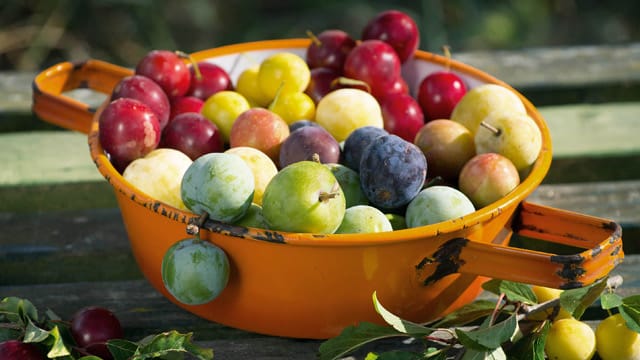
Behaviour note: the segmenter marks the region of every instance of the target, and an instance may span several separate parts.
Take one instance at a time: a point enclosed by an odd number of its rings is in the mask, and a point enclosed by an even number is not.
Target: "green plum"
[[[215,299],[224,289],[228,283],[230,268],[228,257],[222,249],[211,243],[195,238],[185,238],[172,245],[164,255],[161,267],[162,280],[165,287],[177,300],[184,304],[193,305],[205,304]]]
[[[208,153],[196,159],[185,172],[181,184],[181,197],[188,209],[197,214],[207,213],[209,217],[214,220],[231,223],[243,217],[252,202],[255,189],[254,175],[249,166],[240,156],[229,153]]]
[[[267,224],[262,213],[262,207],[256,203],[252,203],[243,217],[238,220],[233,224],[246,227],[260,228],[263,229],[268,229]]]
[[[386,215],[377,208],[367,205],[356,205],[346,209],[343,220],[340,226],[336,231],[336,233],[344,234],[353,233],[373,233],[378,232],[393,231],[392,225]]]
[[[336,163],[327,163],[326,166],[331,170],[338,181],[345,195],[346,205],[347,208],[357,205],[368,205],[369,202],[360,185],[360,181],[359,174],[354,170],[342,164]]]
[[[319,162],[303,160],[291,164],[280,170],[270,181],[265,190],[262,203],[263,215],[270,229],[291,232],[324,233],[333,233],[340,226],[346,210],[344,193],[338,181],[329,168]]]
[[[474,206],[467,196],[453,187],[441,185],[426,187],[411,201],[407,207],[405,215],[407,226],[410,228],[433,224],[461,217],[475,211]]]

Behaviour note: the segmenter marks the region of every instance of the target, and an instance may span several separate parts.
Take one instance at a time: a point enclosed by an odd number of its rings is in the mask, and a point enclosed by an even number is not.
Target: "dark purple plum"
[[[310,126],[303,126],[292,132],[289,135],[283,142],[280,148],[279,159],[279,167],[283,168],[290,164],[300,161],[307,160],[314,160],[314,154],[318,154],[320,163],[337,163],[340,161],[341,153],[340,145],[332,135],[322,127]]]
[[[381,209],[393,209],[401,207],[409,203],[422,189],[426,179],[427,169],[427,163],[424,154],[416,145],[403,139],[396,135],[377,136],[363,152],[359,168],[360,172],[360,179],[362,190],[373,205]]]
[[[25,343],[19,340],[7,340],[0,343],[0,359],[7,360],[44,360],[48,358],[43,353],[38,347],[38,346],[32,343]]]
[[[370,144],[376,137],[383,135],[388,135],[388,132],[382,128],[371,126],[366,126],[355,129],[345,140],[343,147],[343,164],[356,171],[359,171],[360,161],[364,148]]]
[[[306,126],[308,126],[323,127],[315,121],[303,119],[302,120],[298,120],[290,124],[289,125],[290,132],[297,130],[297,129]]]
[[[224,143],[220,132],[216,125],[205,117],[200,113],[192,112],[188,112],[177,115],[165,128],[160,142],[159,147],[173,148],[181,151],[194,160],[207,153],[224,151]]]

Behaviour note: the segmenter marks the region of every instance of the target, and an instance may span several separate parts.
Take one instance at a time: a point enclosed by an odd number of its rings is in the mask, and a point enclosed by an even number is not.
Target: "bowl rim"
[[[528,175],[514,190],[499,200],[462,217],[434,224],[388,232],[360,234],[328,234],[298,233],[242,227],[217,222],[213,222],[213,226],[205,226],[206,230],[257,241],[267,241],[295,245],[328,246],[355,246],[388,245],[400,242],[420,240],[471,228],[488,221],[502,213],[504,209],[514,207],[532,193],[543,180],[550,167],[552,159],[552,144],[549,130],[543,117],[529,100],[507,83],[481,70],[456,60],[418,49],[414,55],[415,59],[441,65],[448,65],[451,71],[458,72],[484,83],[492,83],[504,86],[514,92],[522,101],[528,113],[542,132],[542,146],[539,156],[532,166]],[[107,104],[107,99],[94,115],[88,137],[90,154],[99,171],[115,190],[134,202],[168,218],[168,220],[177,221],[186,225],[201,222],[200,215],[178,209],[151,197],[136,188],[130,183],[113,167],[99,142],[99,126],[98,121],[101,111]],[[289,39],[265,40],[228,45],[199,51],[190,54],[192,59],[198,61],[231,54],[252,51],[300,48],[307,47],[311,39]]]

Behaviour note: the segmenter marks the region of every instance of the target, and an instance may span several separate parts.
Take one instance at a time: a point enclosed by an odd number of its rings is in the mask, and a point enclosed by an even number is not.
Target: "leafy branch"
[[[552,321],[562,308],[579,320],[587,308],[599,300],[601,308],[610,313],[620,312],[630,329],[640,333],[640,295],[623,297],[616,294],[615,289],[621,282],[621,278],[617,276],[602,280],[586,287],[562,291],[559,298],[540,303],[530,285],[500,280],[491,280],[483,285],[483,289],[497,296],[495,300],[479,299],[441,318],[426,324],[419,324],[401,318],[384,307],[373,292],[373,306],[388,326],[365,322],[347,328],[339,335],[322,343],[319,349],[321,360],[338,359],[352,353],[366,345],[387,338],[405,338],[421,345],[419,351],[390,350],[379,353],[369,352],[365,360],[443,359],[500,359],[541,360],[545,358],[544,350],[546,337]]]

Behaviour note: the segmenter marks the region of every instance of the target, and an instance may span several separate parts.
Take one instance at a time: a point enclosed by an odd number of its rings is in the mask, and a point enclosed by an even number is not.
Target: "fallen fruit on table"
[[[530,287],[536,296],[539,303],[550,301],[559,298],[563,291],[564,290],[535,285]],[[553,320],[573,317],[564,307],[560,306],[558,311]],[[543,320],[549,317],[555,312],[553,308],[547,311],[540,314],[536,314],[532,319],[539,320]]]
[[[0,302],[0,328],[3,329],[0,344],[0,360],[88,359],[119,360],[158,358],[181,358],[188,355],[195,359],[208,360],[213,359],[213,350],[204,348],[192,342],[192,333],[180,333],[174,330],[167,331],[157,334],[151,334],[136,342],[123,338],[123,328],[115,313],[103,306],[89,305],[78,309],[68,321],[54,313],[53,309],[41,312],[27,299],[15,297],[5,297]]]
[[[167,250],[163,258],[161,273],[164,286],[175,299],[182,303],[192,305],[205,304],[217,298],[227,285],[229,278],[230,266],[228,258],[224,251],[212,243],[195,238],[186,238],[176,242]]]
[[[119,319],[109,310],[103,307],[94,306],[90,306],[78,310],[72,317],[70,327],[71,333],[76,343],[88,353],[94,355],[98,356],[105,360],[113,358],[107,346],[107,342],[110,340],[123,338],[123,330]]]
[[[265,190],[262,203],[263,215],[270,229],[293,232],[305,232],[322,234],[333,233],[340,226],[346,210],[344,194],[337,180],[331,171],[324,165],[315,161],[304,160],[289,165],[281,169],[273,178]]]

